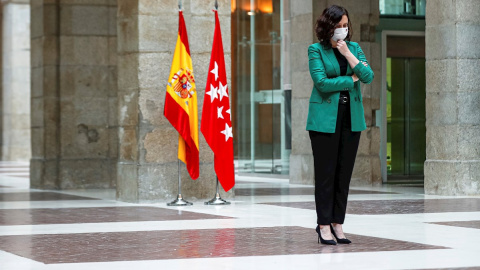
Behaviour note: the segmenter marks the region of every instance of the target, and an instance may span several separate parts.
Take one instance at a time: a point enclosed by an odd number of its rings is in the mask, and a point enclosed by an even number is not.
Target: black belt
[[[349,103],[349,98],[350,97],[341,95],[339,99],[339,104],[345,105]]]

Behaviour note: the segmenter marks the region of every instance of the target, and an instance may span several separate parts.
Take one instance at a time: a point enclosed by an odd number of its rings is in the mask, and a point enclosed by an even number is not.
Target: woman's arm
[[[309,62],[309,69],[315,88],[324,93],[343,91],[347,88],[354,88],[354,79],[350,76],[340,76],[333,78],[328,78],[325,72],[324,64],[321,58],[320,53],[317,48],[316,48],[311,45],[308,50]]]
[[[358,59],[352,54],[347,45],[344,41],[338,41],[337,46],[338,50],[344,55],[352,69],[355,74],[362,83],[368,84],[372,82],[374,77],[373,71],[369,65],[367,60],[360,46],[357,43],[357,49]]]

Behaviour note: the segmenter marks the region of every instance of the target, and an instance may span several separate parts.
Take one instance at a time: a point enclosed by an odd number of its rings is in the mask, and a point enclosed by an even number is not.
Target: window
[[[380,0],[379,3],[380,12],[381,16],[404,16],[409,17],[413,16],[424,17],[425,15],[425,5],[426,0]]]

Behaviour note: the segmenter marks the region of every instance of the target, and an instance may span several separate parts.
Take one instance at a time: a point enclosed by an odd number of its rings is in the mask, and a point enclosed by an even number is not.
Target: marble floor
[[[132,204],[115,201],[115,190],[51,191],[29,189],[29,174],[28,163],[0,162],[0,270],[46,270],[69,269],[81,270],[128,269],[260,269],[264,270],[297,269],[480,269],[480,196],[451,197],[424,195],[422,187],[417,185],[387,185],[380,187],[351,187],[344,230],[353,243],[349,245],[326,246],[317,244],[312,186],[290,185],[285,177],[265,177],[243,174],[237,176],[236,196],[229,206],[205,206],[202,201],[195,201],[192,207],[167,207],[166,203],[144,204]]]

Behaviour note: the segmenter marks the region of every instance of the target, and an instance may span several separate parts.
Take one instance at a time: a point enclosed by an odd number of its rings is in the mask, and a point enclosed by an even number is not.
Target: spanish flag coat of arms
[[[164,110],[164,115],[179,133],[178,159],[185,163],[188,171],[192,179],[197,179],[199,175],[199,157],[198,126],[197,95],[189,46],[186,27],[182,11],[179,11],[179,27],[178,36],[167,87]]]

